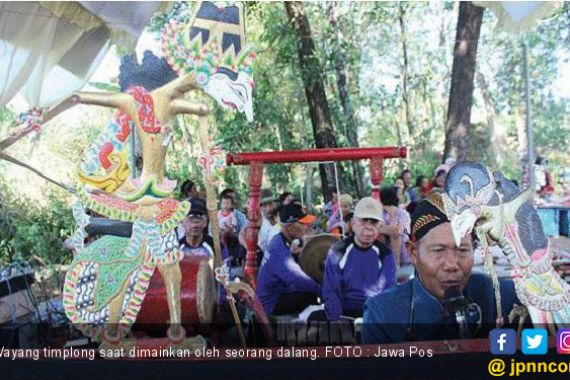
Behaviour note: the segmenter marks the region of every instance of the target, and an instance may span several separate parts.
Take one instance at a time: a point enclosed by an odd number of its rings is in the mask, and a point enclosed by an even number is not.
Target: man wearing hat
[[[208,218],[206,205],[203,199],[194,197],[189,199],[191,204],[191,208],[186,217],[182,222],[185,234],[180,240],[180,245],[185,257],[188,256],[203,255],[207,257],[214,258],[214,249],[213,238],[207,234]],[[222,261],[229,257],[226,249],[222,244]]]
[[[364,310],[364,322],[362,328],[362,343],[372,344],[394,342],[486,337],[491,329],[495,328],[497,319],[497,310],[492,283],[488,276],[481,274],[471,274],[474,258],[474,241],[471,235],[464,237],[459,246],[455,244],[449,220],[445,214],[441,194],[433,193],[418,204],[412,216],[412,241],[411,260],[415,267],[415,277],[406,283],[397,286],[384,293],[367,300]],[[517,301],[512,280],[503,280],[500,285],[501,293],[502,319],[507,322],[509,313]]]
[[[184,230],[184,236],[179,239],[180,247],[184,255],[184,258],[192,256],[203,256],[209,259],[210,266],[213,268],[215,255],[213,238],[207,233],[208,219],[208,215],[205,201],[200,198],[194,197],[189,199],[191,206],[190,210],[182,223]],[[224,307],[226,302],[226,294],[224,289],[216,282],[218,289],[218,303]],[[221,244],[221,257],[224,261],[230,257],[227,249],[224,244]]]
[[[307,306],[316,303],[316,299],[320,294],[320,286],[301,269],[294,257],[301,251],[300,241],[304,238],[310,225],[317,219],[313,216],[305,214],[299,204],[289,204],[280,209],[279,214],[282,225],[281,232],[274,237],[269,244],[260,269],[258,277],[257,293],[266,313],[276,315],[298,313]]]
[[[258,244],[261,250],[265,252],[269,243],[276,234],[280,232],[280,226],[277,219],[277,214],[274,203],[276,200],[272,195],[270,189],[262,189],[260,195],[261,196],[260,203],[260,208],[262,219],[259,235]]]
[[[396,273],[395,260],[391,251],[382,243],[377,240],[378,228],[382,219],[382,204],[369,196],[360,200],[356,205],[351,225],[354,235],[338,242],[332,246],[327,256],[322,287],[326,319],[330,321],[340,320],[341,314],[355,318],[362,316],[364,303],[367,298],[381,293],[395,284],[396,280]]]

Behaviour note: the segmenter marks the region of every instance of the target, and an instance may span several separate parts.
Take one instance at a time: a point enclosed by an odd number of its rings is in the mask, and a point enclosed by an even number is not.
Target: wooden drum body
[[[205,256],[197,255],[195,256],[188,256],[179,262],[181,274],[181,320],[183,325],[198,324],[208,324],[212,322],[216,300],[216,290],[213,273],[210,264],[210,258]],[[165,285],[162,277],[157,267],[154,273],[136,321],[137,324],[156,324],[165,325],[169,323],[169,312]]]

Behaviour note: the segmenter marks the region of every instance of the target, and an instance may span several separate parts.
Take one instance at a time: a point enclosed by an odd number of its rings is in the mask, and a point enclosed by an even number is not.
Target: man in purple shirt
[[[395,260],[391,251],[383,244],[376,239],[378,232],[378,227],[382,219],[382,204],[369,196],[360,200],[356,206],[351,224],[355,236],[340,241],[331,247],[326,260],[324,278],[322,288],[326,319],[330,321],[340,320],[341,315],[353,317],[362,317],[365,299],[381,293],[396,284],[396,273]]]
[[[314,216],[304,214],[300,204],[289,204],[281,208],[279,213],[282,226],[280,233],[273,237],[269,244],[264,256],[258,276],[257,294],[267,314],[277,315],[298,313],[311,304],[316,304],[317,298],[320,294],[320,286],[302,270],[294,258],[301,250],[300,242],[306,234],[309,227],[315,220]]]

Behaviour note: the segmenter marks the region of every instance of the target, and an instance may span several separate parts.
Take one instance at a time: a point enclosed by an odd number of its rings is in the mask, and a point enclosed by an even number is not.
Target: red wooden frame
[[[383,175],[383,165],[384,159],[399,158],[407,158],[407,147],[376,147],[374,148],[334,148],[269,152],[249,152],[230,154],[226,156],[226,165],[249,165],[249,172],[248,223],[244,234],[247,252],[244,273],[246,282],[256,290],[257,270],[255,255],[261,222],[259,204],[259,197],[263,174],[263,165],[271,163],[294,163],[340,161],[370,159],[370,174],[372,185],[372,197],[379,200],[379,190]]]

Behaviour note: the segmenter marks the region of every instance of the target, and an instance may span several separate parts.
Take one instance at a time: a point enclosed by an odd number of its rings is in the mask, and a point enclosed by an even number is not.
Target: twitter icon
[[[522,333],[522,337],[521,341],[522,345],[522,350],[523,354],[528,355],[543,355],[547,353],[548,349],[548,335],[546,329],[524,329]]]

